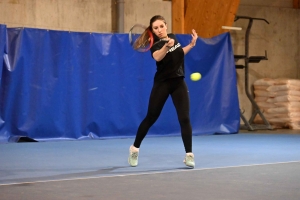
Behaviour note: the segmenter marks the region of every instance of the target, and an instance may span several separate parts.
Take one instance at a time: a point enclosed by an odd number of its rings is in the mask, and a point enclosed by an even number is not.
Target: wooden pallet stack
[[[258,80],[254,82],[254,90],[255,100],[258,105],[263,113],[265,117],[274,128],[281,128],[300,129],[300,79],[276,79],[264,78]],[[263,123],[263,122],[259,115],[257,115],[254,121],[256,123]]]

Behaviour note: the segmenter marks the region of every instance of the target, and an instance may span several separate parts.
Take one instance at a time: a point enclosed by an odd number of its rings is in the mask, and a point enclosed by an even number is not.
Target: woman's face
[[[167,37],[167,27],[164,21],[160,20],[157,20],[153,22],[152,25],[152,30],[156,36],[157,36],[161,39]]]

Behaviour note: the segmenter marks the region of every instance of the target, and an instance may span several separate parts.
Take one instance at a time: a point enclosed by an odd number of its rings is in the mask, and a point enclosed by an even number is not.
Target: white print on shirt
[[[170,52],[174,51],[175,50],[182,45],[179,43],[177,44],[168,50],[167,53]]]

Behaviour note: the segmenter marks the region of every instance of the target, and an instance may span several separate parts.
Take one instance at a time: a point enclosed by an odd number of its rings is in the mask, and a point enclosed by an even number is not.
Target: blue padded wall
[[[128,34],[117,34],[85,33],[25,28],[8,28],[1,24],[0,40],[1,63],[0,61],[1,84],[0,141],[4,142],[9,141],[11,137],[25,136],[41,141],[71,139],[134,137],[139,124],[146,114],[149,94],[153,83],[153,77],[156,70],[155,63],[149,52],[145,53],[135,52],[130,46],[128,40]],[[223,134],[238,133],[240,119],[238,97],[236,83],[236,73],[232,47],[229,33],[227,33],[208,39],[198,38],[197,45],[185,57],[186,79],[189,89],[191,105],[191,118],[194,135],[219,133]],[[149,132],[148,136],[181,135],[176,113],[171,100],[169,98],[160,117]],[[176,35],[182,46],[189,44],[191,35]],[[194,82],[190,81],[189,75],[194,72],[199,72],[203,75],[200,81]]]

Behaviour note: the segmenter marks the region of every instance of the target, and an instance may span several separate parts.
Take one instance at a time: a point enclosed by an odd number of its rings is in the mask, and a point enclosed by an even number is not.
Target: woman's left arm
[[[196,43],[198,36],[195,30],[193,28],[192,32],[191,37],[192,35],[192,39],[190,43],[191,44],[186,45],[188,46],[183,47],[184,55],[186,55],[196,44]]]

